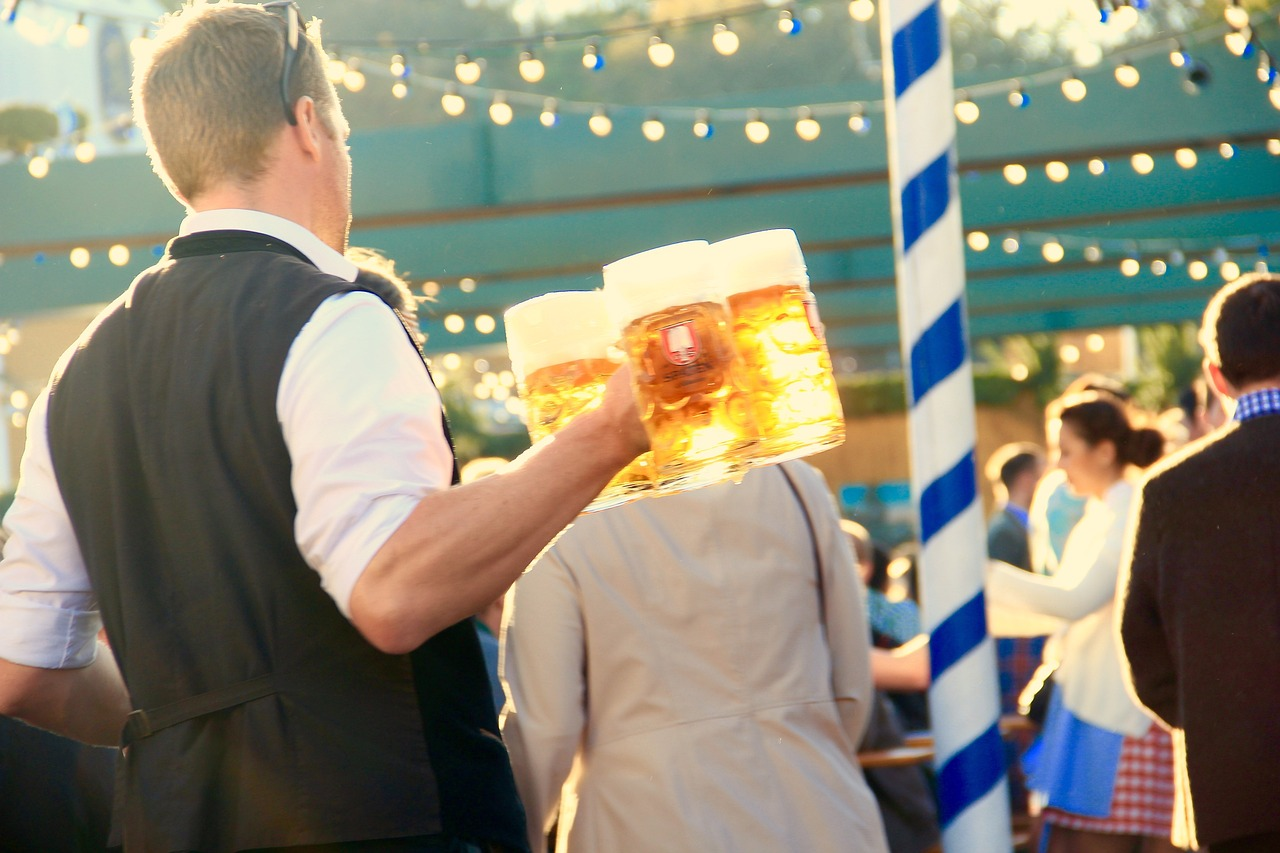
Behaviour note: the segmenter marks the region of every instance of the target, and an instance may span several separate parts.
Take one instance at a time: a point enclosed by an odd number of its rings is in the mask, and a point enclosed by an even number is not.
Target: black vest
[[[497,725],[480,649],[470,619],[441,632],[409,656],[385,655],[368,644],[338,610],[296,547],[290,460],[276,412],[277,389],[286,355],[299,330],[328,296],[364,288],[322,273],[285,244],[240,232],[218,232],[173,240],[168,258],[144,274],[92,324],[55,372],[49,400],[48,434],[55,474],[134,705],[163,720],[166,706],[248,683],[259,686],[246,701],[150,732],[136,731],[122,768],[116,823],[128,849],[219,851],[446,833],[525,849],[524,818]]]

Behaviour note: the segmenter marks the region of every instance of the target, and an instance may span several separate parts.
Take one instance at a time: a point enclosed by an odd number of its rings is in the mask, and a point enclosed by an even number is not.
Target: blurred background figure
[[[1169,851],[1173,809],[1172,743],[1169,734],[1139,707],[1125,688],[1115,626],[1116,587],[1137,471],[1158,460],[1165,440],[1157,430],[1137,424],[1126,402],[1104,391],[1089,391],[1060,399],[1049,408],[1049,433],[1056,436],[1058,462],[1073,492],[1088,498],[1084,516],[1069,534],[1057,572],[1048,578],[993,560],[986,585],[990,628],[995,635],[1026,636],[1062,631],[1061,642],[1045,654],[1059,660],[1050,706],[1040,742],[1028,761],[1029,786],[1043,794],[1048,853]]]
[[[1031,569],[1028,527],[1028,512],[1036,486],[1045,472],[1044,450],[1031,443],[1011,443],[998,448],[987,461],[985,474],[998,503],[988,526],[987,550],[989,557],[1027,571]],[[1018,714],[1020,696],[1040,666],[1046,637],[1000,637],[995,640],[1002,715],[1010,716]],[[1030,811],[1020,755],[1031,746],[1036,734],[1033,728],[1021,728],[1005,735],[1006,767],[1008,773],[1011,811],[1014,816],[1027,815]]]
[[[850,547],[821,474],[805,463],[789,462],[750,470],[742,481],[632,503],[579,518],[511,589],[504,618],[504,679],[509,693],[502,724],[536,850],[557,818],[557,851],[670,851],[888,850],[881,818],[856,757],[873,703],[867,623]]]
[[[1086,498],[1074,493],[1068,486],[1065,472],[1061,468],[1055,467],[1047,471],[1036,488],[1029,508],[1028,523],[1031,569],[1037,573],[1051,575],[1055,572],[1070,532],[1083,515]],[[1120,380],[1100,373],[1090,372],[1081,375],[1067,385],[1062,394],[1063,398],[1087,391],[1102,391],[1126,402],[1131,398],[1128,390]],[[1051,455],[1057,454],[1057,440],[1053,430],[1055,422],[1050,418],[1046,423],[1046,445]]]
[[[934,848],[940,838],[934,780],[931,768],[922,763],[890,767],[864,767],[864,773],[879,806],[891,853],[923,853]],[[876,694],[868,727],[858,751],[896,749],[906,742],[904,724],[889,692],[922,693],[929,685],[927,636],[911,636],[894,648],[871,648],[871,665]],[[875,544],[865,526],[843,518],[839,524],[851,542],[859,573],[865,584],[878,572],[885,587],[888,582],[888,557]],[[876,594],[868,588],[868,619],[873,620],[871,603]],[[913,611],[917,629],[919,614]],[[874,643],[877,632],[873,625],[872,636]]]
[[[505,595],[496,599],[473,618],[488,673],[496,710],[501,711],[505,698],[499,674],[500,643],[499,638]],[[495,473],[510,462],[503,457],[479,457],[466,463],[460,470],[460,483],[465,484]]]

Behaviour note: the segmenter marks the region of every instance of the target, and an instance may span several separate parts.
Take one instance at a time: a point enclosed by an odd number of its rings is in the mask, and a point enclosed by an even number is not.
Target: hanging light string
[[[375,38],[365,39],[344,39],[333,46],[340,49],[369,48],[391,48],[397,53],[427,53],[436,49],[465,50],[475,55],[494,50],[538,44],[577,43],[611,40],[615,38],[645,34],[652,35],[656,31],[680,30],[711,23],[716,24],[769,12],[779,17],[780,22],[790,20],[792,24],[779,23],[779,30],[791,35],[790,29],[800,29],[796,13],[797,7],[829,5],[833,0],[802,0],[788,4],[764,0],[714,12],[677,16],[657,21],[628,23],[588,30],[561,32],[543,32],[538,34],[482,39],[459,37],[438,38],[428,37],[396,39]]]
[[[0,23],[14,24],[20,11],[29,9],[33,5],[75,14],[81,25],[85,16],[92,16],[110,20],[135,22],[141,24],[154,25],[157,15],[113,10],[109,12],[99,10],[93,6],[82,3],[64,2],[64,0],[5,0],[0,7]]]
[[[820,132],[819,119],[845,118],[854,132],[864,132],[870,125],[869,115],[884,112],[884,99],[849,100],[792,107],[758,107],[656,106],[562,99],[534,92],[477,86],[478,75],[463,82],[416,73],[398,53],[389,64],[364,57],[352,57],[362,71],[395,80],[398,98],[417,87],[440,93],[446,112],[454,116],[464,113],[469,101],[505,104],[500,114],[507,124],[515,107],[540,109],[543,125],[554,126],[563,113],[590,116],[592,129],[603,137],[613,128],[611,118],[620,115],[643,115],[645,136],[656,142],[665,135],[659,127],[665,121],[692,123],[695,135],[709,138],[717,122],[742,123],[753,142],[768,139],[767,121],[796,121],[796,132],[804,139],[816,138]],[[963,123],[972,123],[980,113],[973,99],[1004,94],[1014,106],[1025,107],[1030,100],[1025,91],[1058,82],[1066,98],[1082,100],[1088,89],[1075,65],[1063,65],[1028,74],[969,85],[956,91],[957,113]],[[1228,35],[1234,28],[1221,22],[1170,36],[1163,36],[1113,50],[1089,74],[1095,74],[1107,67],[1106,58],[1124,57],[1117,69],[1117,80],[1126,87],[1136,84],[1136,71],[1124,73],[1119,68],[1132,69],[1131,61],[1168,52],[1175,65],[1195,63],[1185,47]],[[1258,48],[1268,64],[1272,53]],[[1251,29],[1252,44],[1261,44]],[[1267,81],[1274,83],[1274,71]]]

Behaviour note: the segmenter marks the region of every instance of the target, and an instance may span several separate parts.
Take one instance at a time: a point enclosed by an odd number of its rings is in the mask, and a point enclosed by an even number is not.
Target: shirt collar
[[[1238,397],[1234,416],[1234,420],[1241,422],[1260,416],[1280,413],[1280,388],[1264,388]]]
[[[1005,503],[1004,510],[1008,513],[1025,528],[1029,525],[1029,515],[1028,510],[1010,503]]]
[[[206,231],[230,230],[250,231],[267,235],[287,243],[302,253],[321,271],[349,282],[354,281],[358,270],[355,265],[319,239],[316,235],[297,223],[265,212],[245,209],[218,209],[190,213],[183,221],[179,230],[179,237]]]

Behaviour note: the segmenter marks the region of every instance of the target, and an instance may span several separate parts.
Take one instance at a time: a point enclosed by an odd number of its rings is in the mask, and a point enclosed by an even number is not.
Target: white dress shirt
[[[299,549],[343,614],[347,615],[352,588],[372,557],[425,495],[450,485],[453,459],[442,429],[440,398],[393,312],[374,294],[360,292],[333,296],[322,303],[294,340],[283,367],[275,406],[292,464],[292,489],[297,507],[294,533]],[[66,669],[90,664],[96,652],[95,636],[101,624],[97,603],[54,473],[47,436],[47,388],[31,408],[17,494],[2,523],[7,540],[0,566],[0,658],[30,666]],[[183,221],[179,234],[228,229],[258,232],[282,240],[302,252],[322,271],[354,282],[357,267],[298,224],[255,210],[216,210],[192,214]]]

